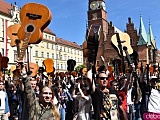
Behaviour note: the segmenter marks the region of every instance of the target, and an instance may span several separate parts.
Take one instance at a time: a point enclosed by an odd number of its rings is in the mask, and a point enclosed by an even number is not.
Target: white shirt
[[[151,94],[149,98],[148,105],[148,112],[160,113],[160,91],[155,89],[152,89],[151,92]]]
[[[6,92],[2,91],[0,91],[0,101],[1,103],[0,110],[5,110],[5,102]]]

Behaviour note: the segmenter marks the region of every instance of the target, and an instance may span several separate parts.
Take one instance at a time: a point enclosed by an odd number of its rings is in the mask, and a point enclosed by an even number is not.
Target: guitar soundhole
[[[27,25],[27,32],[33,32],[34,30],[34,26],[33,25],[29,25],[28,27]]]

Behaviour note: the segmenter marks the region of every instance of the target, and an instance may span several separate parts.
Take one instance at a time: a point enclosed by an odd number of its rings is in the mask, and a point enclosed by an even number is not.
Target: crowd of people
[[[58,74],[52,76],[52,80],[46,77],[40,77],[38,72],[36,76],[32,77],[25,67],[22,68],[19,79],[18,78],[19,82],[14,82],[14,79],[10,79],[0,80],[0,118],[3,120],[68,120],[153,120],[153,116],[152,118],[151,115],[158,116],[160,112],[160,82],[158,74],[150,75],[146,66],[141,74],[137,74],[134,70],[135,65],[132,65],[126,74],[119,75],[118,77],[114,77],[114,72],[110,73],[105,69],[100,69],[104,67],[100,67],[95,74],[93,69],[89,69],[86,74],[82,73],[76,76],[77,77],[73,76],[72,71],[68,71],[67,74],[61,72]],[[160,118],[156,117],[154,120],[160,120]],[[51,81],[51,84],[48,82]]]

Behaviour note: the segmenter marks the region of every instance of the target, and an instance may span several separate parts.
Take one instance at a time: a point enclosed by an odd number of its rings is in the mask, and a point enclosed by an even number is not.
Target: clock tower
[[[108,29],[107,13],[106,11],[105,0],[89,0],[88,9],[88,13],[87,11],[88,17],[88,28],[90,28],[90,26],[98,25],[100,26],[99,39],[99,43],[97,56],[96,61],[98,67],[100,65],[104,63],[103,62],[101,59],[101,56],[104,56],[104,44],[107,38],[106,35],[107,37]]]

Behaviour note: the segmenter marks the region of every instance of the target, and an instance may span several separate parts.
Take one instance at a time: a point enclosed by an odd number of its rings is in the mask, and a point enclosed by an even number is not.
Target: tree
[[[75,68],[75,69],[77,73],[79,73],[81,68],[85,68],[87,66],[83,64],[78,66]]]

